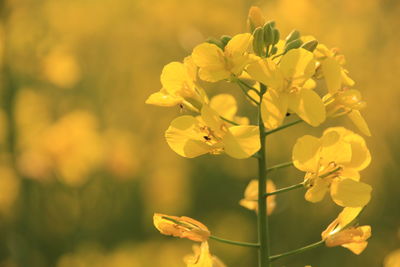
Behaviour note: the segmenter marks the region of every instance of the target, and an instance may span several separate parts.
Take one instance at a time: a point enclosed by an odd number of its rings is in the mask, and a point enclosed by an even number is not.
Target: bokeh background
[[[360,218],[362,223],[372,225],[373,235],[365,252],[358,257],[343,248],[322,248],[278,261],[274,266],[382,266],[386,258],[386,267],[391,266],[386,256],[400,248],[400,138],[400,92],[398,82],[400,75],[400,2],[395,0],[331,1],[315,0],[243,1],[179,0],[2,0],[0,30],[0,87],[0,266],[9,267],[20,266],[47,267],[88,266],[125,267],[184,266],[182,257],[191,253],[192,242],[162,236],[152,227],[153,212],[190,216],[203,222],[217,235],[232,239],[252,241],[256,239],[256,215],[238,205],[248,181],[256,176],[256,163],[254,159],[239,161],[223,156],[205,156],[191,160],[180,157],[168,148],[162,133],[180,110],[146,106],[144,102],[147,96],[160,88],[159,76],[163,66],[172,61],[180,61],[198,44],[210,36],[232,35],[246,31],[246,16],[250,5],[260,5],[268,19],[274,19],[284,36],[296,27],[302,34],[311,34],[330,47],[339,47],[346,57],[349,71],[368,104],[364,114],[374,135],[366,140],[372,152],[373,162],[363,173],[363,180],[374,186],[373,199]],[[319,240],[321,231],[335,218],[340,209],[328,200],[318,204],[306,203],[301,190],[277,197],[277,209],[271,216],[272,253],[280,253]],[[290,159],[292,145],[299,136],[305,134],[320,135],[325,127],[343,124],[356,131],[353,125],[343,118],[329,121],[317,130],[302,124],[268,137],[268,164],[276,164]],[[211,250],[229,266],[256,266],[256,252],[250,248],[233,247],[211,241]],[[293,168],[272,172],[271,177],[279,187],[301,182],[302,174]],[[232,92],[240,103],[240,115],[246,115],[247,110],[237,88],[221,83],[208,86],[207,92],[212,95],[222,92]]]

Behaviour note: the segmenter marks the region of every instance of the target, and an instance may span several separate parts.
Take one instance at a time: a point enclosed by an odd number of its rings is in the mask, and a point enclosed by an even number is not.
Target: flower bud
[[[232,38],[232,37],[227,35],[223,35],[220,37],[220,41],[223,47],[224,49],[227,44]]]
[[[278,30],[276,29],[273,30],[274,38],[273,45],[274,43],[274,45],[278,43],[280,38],[280,34]]]
[[[265,45],[268,46],[272,44],[273,44],[274,40],[274,32],[273,28],[272,23],[268,23],[263,26],[264,39]]]
[[[316,40],[312,40],[310,41],[309,41],[303,44],[301,47],[302,48],[311,52],[313,52],[316,48],[318,44],[318,41]]]
[[[289,43],[295,40],[300,38],[300,32],[296,30],[293,30],[293,31],[289,33],[289,34],[286,38],[286,43]]]
[[[293,49],[299,48],[302,44],[302,41],[299,39],[298,39],[291,41],[292,42],[286,44],[285,49],[285,53],[290,50]]]
[[[224,47],[221,41],[215,38],[211,37],[207,39],[206,42],[212,44],[213,44],[217,46],[222,49],[224,49]]]
[[[261,27],[257,27],[259,28],[256,28],[253,34],[254,38],[253,39],[253,49],[255,54],[259,56],[265,56],[264,49],[264,33],[262,28]]]
[[[252,6],[249,11],[248,16],[248,25],[250,32],[253,32],[257,27],[261,27],[264,25],[265,21],[264,17],[260,8],[255,6]]]

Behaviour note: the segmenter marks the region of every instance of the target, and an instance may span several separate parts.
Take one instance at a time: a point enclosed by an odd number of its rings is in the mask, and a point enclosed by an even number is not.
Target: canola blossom
[[[324,244],[328,247],[343,246],[358,255],[366,249],[371,233],[371,227],[357,225],[360,213],[371,200],[372,187],[361,181],[360,172],[370,165],[371,155],[363,136],[339,126],[326,129],[320,138],[309,135],[300,136],[292,147],[292,160],[267,168],[267,136],[302,122],[312,127],[319,127],[326,121],[337,123],[335,118],[347,115],[364,135],[370,136],[371,132],[360,112],[366,105],[359,90],[353,88],[355,83],[350,77],[345,65],[345,58],[335,49],[329,49],[312,36],[301,36],[300,32],[293,30],[283,40],[274,22],[266,20],[258,7],[250,7],[247,23],[250,33],[240,33],[232,37],[227,36],[211,39],[194,47],[192,53],[181,62],[173,62],[166,65],[161,74],[162,89],[149,97],[145,103],[164,107],[179,106],[181,114],[173,119],[165,133],[166,142],[175,153],[187,159],[209,154],[216,155],[226,154],[235,159],[256,158],[258,165],[258,179],[250,179],[239,204],[255,213],[257,217],[257,230],[258,240],[254,242],[243,242],[213,236],[205,225],[188,217],[178,217],[155,213],[153,220],[155,227],[163,234],[192,240],[202,244],[194,246],[194,254],[184,257],[185,266],[217,267],[226,265],[216,257],[210,254],[208,241],[212,240],[233,245],[257,248],[259,267],[270,267],[272,262],[281,258],[297,254]],[[305,200],[314,203],[322,201],[329,194],[333,202],[344,209],[321,235],[321,240],[305,247],[275,255],[270,254],[269,220],[274,220],[274,211],[279,204],[278,196],[294,189],[305,189]],[[303,182],[277,189],[269,173],[292,165],[305,173]],[[225,82],[235,88],[239,87],[244,97],[240,100],[229,91],[217,94],[213,90],[203,89],[204,82],[219,84]],[[242,105],[251,104],[246,110],[256,111],[240,117]],[[290,122],[285,124],[287,117]]]

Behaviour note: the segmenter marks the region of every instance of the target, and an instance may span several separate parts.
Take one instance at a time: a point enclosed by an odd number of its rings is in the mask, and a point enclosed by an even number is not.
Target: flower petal
[[[319,178],[315,178],[313,181],[313,183],[312,187],[308,189],[305,195],[305,199],[310,202],[314,203],[322,201],[326,194],[329,190],[329,182],[324,179]]]
[[[227,44],[225,48],[225,54],[229,57],[241,56],[242,55],[246,52],[249,46],[252,42],[253,40],[253,36],[249,33],[244,33],[242,34],[238,34],[233,37]]]
[[[230,72],[225,69],[225,63],[224,54],[222,50],[217,46],[213,44],[207,43],[202,43],[194,48],[192,55],[193,62],[200,68],[199,73],[200,78],[205,81],[214,82],[230,77]]]
[[[173,120],[170,125],[165,134],[166,140],[171,149],[175,151],[178,154],[184,157],[192,158],[208,153],[212,151],[212,147],[203,142],[202,136],[199,130],[199,123],[197,119],[192,116],[185,115],[187,116],[181,116]]]
[[[352,110],[349,114],[348,112],[348,116],[351,120],[362,133],[368,136],[371,136],[371,133],[369,129],[368,125],[365,120],[362,116],[360,112],[357,110]]]
[[[342,179],[344,180],[336,181],[332,182],[331,187],[331,195],[334,202],[338,205],[344,207],[361,207],[366,205],[370,201],[372,188],[370,185],[360,182],[355,181],[351,179]]]
[[[261,110],[262,118],[266,128],[270,129],[274,129],[280,126],[285,118],[287,113],[288,107],[288,98],[287,94],[283,93],[279,94],[274,89],[270,89],[264,94],[261,106]]]
[[[266,85],[270,88],[277,90],[281,90],[283,86],[284,80],[279,70],[276,65],[272,60],[268,59],[260,59],[249,64],[246,70],[251,77],[257,81],[262,83]]]
[[[288,52],[283,56],[280,64],[280,68],[284,77],[291,80],[293,84],[303,84],[307,80],[312,77],[315,72],[316,65],[316,61],[314,59],[313,53],[301,48],[297,49],[293,49]]]
[[[320,125],[321,123],[325,121],[326,115],[325,107],[319,95],[312,90],[302,89],[297,93],[291,93],[289,96],[289,103],[288,101],[289,109],[298,114],[299,117],[309,124],[315,127]]]
[[[308,135],[306,135],[297,139],[296,143],[293,148],[292,157],[293,162],[294,166],[300,170],[307,172],[313,172],[317,171],[319,158],[318,154],[319,150],[321,144],[318,138]]]
[[[342,69],[340,65],[335,59],[331,58],[325,58],[327,59],[323,60],[321,64],[322,70],[328,90],[329,93],[332,94],[336,93],[341,87],[342,79]]]
[[[148,97],[145,103],[158,106],[169,107],[175,106],[179,104],[184,100],[180,97],[173,96],[169,94],[164,90],[166,89],[161,89],[160,91],[152,94]]]
[[[188,96],[192,96],[194,93],[193,86],[194,86],[193,82],[188,75],[185,67],[183,63],[177,62],[171,62],[164,67],[161,76],[161,82],[163,86],[168,93],[172,95]]]
[[[235,99],[232,95],[228,94],[220,94],[213,97],[212,98],[210,102],[210,107],[214,110],[221,116],[227,119],[232,120],[233,120],[235,115],[237,111],[237,103]]]
[[[249,126],[246,125],[242,126],[234,126],[229,128],[229,132],[224,136],[223,140],[225,152],[230,156],[234,158],[241,159],[250,157],[254,154],[260,149],[259,130],[257,126]]]

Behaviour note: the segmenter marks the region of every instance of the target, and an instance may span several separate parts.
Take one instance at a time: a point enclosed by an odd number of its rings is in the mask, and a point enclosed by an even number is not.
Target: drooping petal
[[[349,207],[345,207],[342,211],[337,217],[321,234],[322,239],[327,239],[329,236],[339,232],[343,229],[347,227],[357,218],[361,211],[362,211],[363,207],[354,207],[356,208]]]
[[[371,234],[371,227],[367,225],[363,226],[357,227],[351,227],[343,230],[337,233],[328,236],[325,241],[327,247],[342,246],[350,250],[354,253],[358,255],[366,248],[368,243],[366,240],[370,238]]]
[[[199,128],[200,128],[198,120],[192,116],[185,115],[177,118],[172,121],[170,125],[165,134],[166,140],[171,149],[175,151],[178,154],[184,157],[192,158],[208,153],[212,151],[212,147],[206,144],[203,140],[204,140]]]
[[[221,116],[232,121],[237,111],[237,103],[235,99],[232,95],[228,94],[220,94],[213,97],[212,98],[210,102],[210,107],[214,110]]]
[[[309,124],[315,127],[320,125],[321,123],[325,121],[326,115],[325,107],[319,95],[312,90],[302,89],[297,93],[293,93],[289,94],[289,98],[288,105],[289,109],[295,112],[302,119]]]
[[[184,216],[180,217],[168,215],[158,213],[154,213],[153,220],[154,225],[162,234],[174,236],[174,237],[187,238],[193,241],[200,242],[205,242],[208,238],[210,236],[210,232],[206,226],[200,222],[189,217]]]
[[[274,89],[270,89],[264,94],[261,106],[261,112],[263,121],[267,129],[274,129],[282,125],[283,121],[286,116],[288,108],[288,97],[286,93],[277,93]]]
[[[297,140],[293,148],[292,157],[293,162],[294,166],[300,170],[307,172],[313,172],[317,171],[318,167],[319,156],[318,155],[321,143],[318,138],[309,135],[305,135]]]
[[[259,130],[257,126],[250,126],[244,125],[242,126],[234,126],[229,128],[229,132],[224,136],[223,141],[224,145],[225,153],[234,158],[240,159],[247,158],[251,156],[257,152],[260,148]]]
[[[370,201],[372,188],[370,185],[360,182],[355,181],[351,179],[340,179],[342,180],[332,182],[331,187],[331,195],[334,202],[338,205],[344,207],[361,207],[366,205]]]
[[[288,52],[283,56],[280,64],[280,68],[284,77],[287,79],[292,80],[294,84],[303,84],[307,80],[312,77],[315,72],[316,62],[312,53],[304,49],[300,48],[298,49],[293,49]]]
[[[332,94],[336,93],[341,87],[342,81],[342,69],[340,65],[335,59],[331,58],[326,58],[328,59],[323,60],[321,64],[322,70],[326,83],[328,90],[329,93]]]
[[[179,104],[184,100],[180,97],[173,96],[169,94],[164,90],[166,89],[162,89],[158,92],[154,93],[149,96],[145,102],[147,104],[153,105],[166,107],[170,107],[175,106]]]
[[[367,123],[358,110],[352,110],[349,114],[348,112],[348,116],[351,120],[362,133],[368,136],[371,136],[371,133]]]

